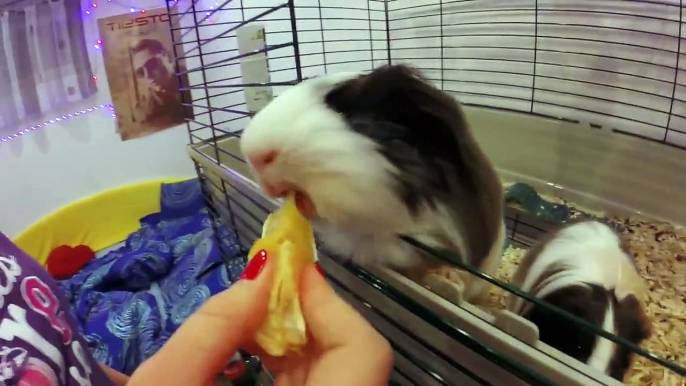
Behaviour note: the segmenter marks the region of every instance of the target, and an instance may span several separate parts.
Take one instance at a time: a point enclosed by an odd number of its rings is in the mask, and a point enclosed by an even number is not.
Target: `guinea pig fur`
[[[455,252],[467,263],[489,273],[494,273],[501,259],[504,233],[502,185],[494,168],[475,141],[459,104],[453,97],[427,83],[416,70],[403,65],[382,66],[369,73],[341,73],[309,79],[285,91],[257,114],[243,133],[240,146],[258,182],[270,196],[280,197],[293,190],[304,193],[316,212],[312,222],[320,240],[336,254],[352,257],[361,264],[383,264],[407,274],[425,272],[439,265],[398,238],[399,234],[410,236],[427,245]],[[465,275],[463,297],[468,300],[487,291],[487,282],[470,283],[471,275]]]
[[[512,280],[512,284],[544,301],[567,311],[606,331],[638,344],[651,336],[651,324],[645,312],[643,283],[635,268],[634,263],[620,239],[611,228],[594,220],[568,225],[553,233],[533,248],[527,254]],[[597,337],[593,332],[511,294],[508,300],[508,309],[526,318],[538,326],[541,341],[576,359],[589,365],[620,381],[624,378],[633,361],[633,355],[631,351],[606,339]]]

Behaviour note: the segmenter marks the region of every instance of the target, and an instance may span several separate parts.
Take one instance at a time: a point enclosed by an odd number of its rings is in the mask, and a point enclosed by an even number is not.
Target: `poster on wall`
[[[188,85],[187,80],[176,77],[174,49],[169,28],[169,16],[166,8],[148,10],[143,14],[125,14],[99,19],[98,26],[102,43],[105,68],[118,128],[118,132],[123,140],[135,139],[173,127],[186,122],[186,118],[193,118],[192,107],[182,105],[182,95],[180,91],[180,84]],[[179,69],[182,73],[186,69],[183,61],[179,61]],[[190,101],[189,92],[185,90],[183,100]]]

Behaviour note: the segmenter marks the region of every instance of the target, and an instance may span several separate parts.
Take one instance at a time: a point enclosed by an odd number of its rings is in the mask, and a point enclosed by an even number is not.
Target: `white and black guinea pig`
[[[500,262],[504,232],[502,186],[496,171],[474,139],[460,106],[453,97],[427,83],[415,69],[400,65],[380,67],[369,73],[340,73],[309,79],[285,91],[257,114],[242,134],[241,149],[262,188],[272,197],[282,197],[294,191],[301,211],[311,218],[319,238],[330,250],[363,264],[374,263],[389,266],[415,280],[421,280],[429,269],[438,265],[396,236],[407,235],[430,246],[456,252],[466,263],[492,274]],[[473,283],[470,275],[463,280],[466,301],[488,292],[486,282]]]
[[[606,225],[593,221],[586,221],[568,225],[553,233],[529,251],[515,274],[511,283],[532,295],[581,318],[603,330],[624,338],[638,345],[651,336],[651,323],[645,312],[643,301],[644,291],[643,281],[637,272],[632,258],[615,232]],[[564,318],[511,294],[508,300],[508,309],[530,320],[538,327],[541,341],[576,359],[602,371],[612,377],[621,381],[633,362],[632,352]]]

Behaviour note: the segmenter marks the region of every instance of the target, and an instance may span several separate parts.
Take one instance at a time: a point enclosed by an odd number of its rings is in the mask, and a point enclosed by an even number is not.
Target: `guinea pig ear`
[[[635,295],[631,294],[618,302],[616,319],[617,327],[619,334],[638,344],[643,340],[650,338],[652,335],[652,323],[645,312],[641,303]]]
[[[637,345],[652,335],[651,321],[646,314],[640,301],[635,295],[631,294],[616,303],[615,320],[615,327],[619,336]],[[618,380],[624,381],[629,373],[634,363],[635,354],[628,347],[618,346],[615,354],[609,366],[609,375]]]
[[[340,113],[349,118],[353,116],[364,116],[371,119],[408,127],[424,127],[424,131],[431,127],[443,128],[465,122],[458,122],[463,116],[455,99],[428,83],[417,69],[403,65],[380,66],[370,73],[340,82],[325,96],[325,102],[331,109]],[[432,136],[436,137],[435,131]],[[446,133],[452,132],[448,129]]]
[[[465,116],[455,98],[435,87],[423,79],[418,70],[404,65],[381,66],[367,74],[358,76],[339,83],[323,98],[328,108],[340,114],[348,123],[352,130],[381,144],[387,151],[387,157],[393,158],[392,153],[408,155],[411,159],[390,160],[401,168],[419,165],[418,161],[437,163],[433,165],[426,165],[415,172],[421,175],[427,174],[427,169],[434,170],[439,168],[444,164],[450,164],[458,173],[465,174],[461,180],[470,181],[472,176],[470,167],[477,162],[473,159],[470,145],[477,147],[472,141]],[[439,184],[444,183],[444,172],[428,176]],[[467,188],[476,189],[469,184],[465,184]],[[403,170],[406,175],[412,170]],[[424,181],[425,185],[429,185],[428,181]]]

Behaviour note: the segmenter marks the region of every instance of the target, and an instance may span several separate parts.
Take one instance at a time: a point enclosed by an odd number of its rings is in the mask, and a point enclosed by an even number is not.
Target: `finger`
[[[301,297],[302,311],[310,333],[321,349],[326,350],[331,349],[348,344],[351,339],[363,340],[372,337],[378,336],[376,330],[353,308],[335,293],[333,289],[318,272],[316,268],[313,266],[306,269],[303,273],[300,295]],[[355,334],[351,335],[354,330]]]
[[[266,264],[259,275],[255,280],[241,280],[231,286],[231,288],[212,297],[197,311],[183,323],[162,348],[152,357],[143,363],[133,375],[128,386],[157,384],[162,385],[178,385],[209,384],[230,360],[235,352],[246,342],[252,340],[256,331],[266,319],[273,272],[273,265],[268,258]]]
[[[334,291],[319,274],[313,266],[303,273],[303,285],[301,295],[304,316],[311,334],[318,345],[325,350],[318,360],[310,368],[307,380],[307,386],[330,386],[345,385],[376,386],[387,385],[393,363],[392,351],[388,342],[359,314],[341,298]]]
[[[119,372],[103,364],[99,364],[99,366],[110,380],[111,380],[114,385],[119,386],[125,386],[128,382],[130,378],[126,375]]]

